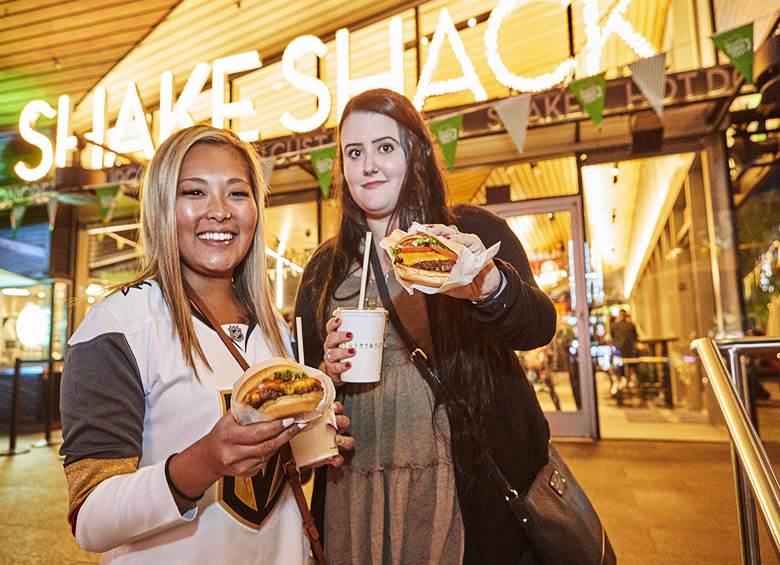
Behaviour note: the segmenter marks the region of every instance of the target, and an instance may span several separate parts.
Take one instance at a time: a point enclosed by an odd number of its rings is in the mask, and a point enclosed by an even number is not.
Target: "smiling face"
[[[201,143],[190,148],[183,159],[179,177],[175,207],[178,244],[184,278],[192,287],[197,287],[199,280],[219,278],[231,280],[236,268],[246,256],[252,243],[258,219],[258,209],[253,194],[248,167],[238,150],[228,145]]]
[[[349,114],[342,122],[340,135],[344,176],[351,195],[358,206],[364,211],[369,224],[387,224],[396,207],[405,176],[407,161],[401,143],[401,138],[398,123],[383,114],[361,112]]]

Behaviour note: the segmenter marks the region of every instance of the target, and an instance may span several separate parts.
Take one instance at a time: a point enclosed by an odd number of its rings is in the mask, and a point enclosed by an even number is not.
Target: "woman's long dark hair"
[[[422,117],[407,98],[389,89],[374,89],[355,96],[347,103],[341,118],[338,134],[338,149],[334,170],[334,192],[341,206],[340,227],[332,248],[332,261],[318,308],[318,326],[323,333],[329,314],[329,303],[338,287],[362,260],[364,238],[368,227],[364,212],[352,198],[344,175],[341,141],[341,128],[346,118],[355,113],[377,113],[391,118],[398,124],[401,144],[406,157],[407,168],[393,216],[398,218],[399,229],[408,230],[413,222],[450,224],[456,221],[448,207],[446,182],[437,162],[432,135]],[[499,365],[506,362],[507,348],[499,346],[489,339],[473,339],[485,329],[478,330],[463,301],[442,295],[426,296],[436,367],[444,386],[450,394],[444,396],[441,391],[436,400],[436,407],[444,403],[448,411],[453,449],[483,449],[486,442],[484,431],[490,429],[488,422],[495,413],[492,377],[499,374]],[[456,460],[465,476],[476,476],[469,472],[468,465],[478,464],[473,456],[460,456],[456,455]]]

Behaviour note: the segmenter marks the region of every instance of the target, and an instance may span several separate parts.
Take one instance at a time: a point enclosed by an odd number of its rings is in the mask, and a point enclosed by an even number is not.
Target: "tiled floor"
[[[665,564],[740,563],[740,550],[730,454],[728,444],[611,440],[596,442],[556,442],[557,446],[590,496],[606,527],[621,563],[643,565]],[[82,551],[72,538],[65,517],[67,502],[66,484],[56,446],[31,449],[26,453],[0,459],[0,564],[62,564],[99,562],[98,556]],[[762,563],[778,563],[768,546],[762,550]],[[40,439],[40,434],[20,437],[17,445],[26,446]],[[0,450],[8,446],[8,437],[0,437]]]

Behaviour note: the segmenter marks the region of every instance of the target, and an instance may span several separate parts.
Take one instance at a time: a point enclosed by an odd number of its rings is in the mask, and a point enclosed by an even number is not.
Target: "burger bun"
[[[316,409],[325,395],[323,383],[313,377],[305,367],[292,361],[284,360],[285,361],[262,368],[255,373],[247,377],[240,386],[235,396],[237,401],[243,403],[247,395],[258,386],[265,382],[275,378],[277,373],[289,370],[295,373],[304,373],[310,378],[318,381],[321,387],[317,390],[302,393],[286,394],[275,399],[264,402],[256,409],[270,419],[278,419],[301,415]]]
[[[281,419],[295,416],[309,412],[316,409],[324,396],[323,390],[320,390],[307,393],[283,396],[273,401],[266,402],[261,406],[260,411],[271,419]]]
[[[449,276],[450,272],[427,270],[409,266],[400,263],[394,264],[395,275],[399,281],[408,285],[417,284],[433,288],[438,288],[442,286]]]

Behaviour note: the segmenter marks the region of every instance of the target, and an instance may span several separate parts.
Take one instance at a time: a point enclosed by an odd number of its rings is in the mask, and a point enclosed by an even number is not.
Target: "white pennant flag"
[[[264,182],[269,186],[271,176],[275,167],[276,157],[272,156],[264,157],[260,155],[260,167]]]
[[[659,118],[663,118],[663,101],[665,90],[665,64],[666,54],[662,53],[654,56],[638,60],[628,65],[631,71],[633,80],[640,90],[650,103],[655,112]]]
[[[519,153],[523,152],[530,109],[531,94],[523,94],[516,96],[512,96],[501,100],[493,104],[494,107],[506,129],[513,141]]]

